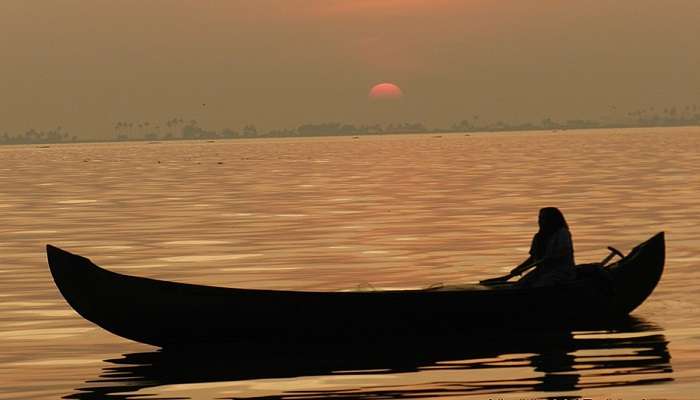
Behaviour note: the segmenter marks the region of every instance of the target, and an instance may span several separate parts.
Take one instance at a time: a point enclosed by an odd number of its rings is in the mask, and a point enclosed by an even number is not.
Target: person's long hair
[[[540,256],[544,253],[546,247],[547,239],[561,228],[569,229],[568,225],[561,211],[555,207],[546,207],[539,210],[539,230],[535,236],[534,247],[535,245],[535,253]]]
[[[562,212],[558,208],[554,207],[546,207],[539,210],[539,233],[541,233],[545,236],[549,236],[557,231],[562,228],[569,228],[567,223]]]

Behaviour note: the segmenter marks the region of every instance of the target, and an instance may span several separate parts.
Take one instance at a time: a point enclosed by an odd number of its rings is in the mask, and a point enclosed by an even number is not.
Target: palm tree
[[[114,131],[114,137],[117,138],[118,138],[119,135],[122,127],[122,122],[118,122],[115,124]]]

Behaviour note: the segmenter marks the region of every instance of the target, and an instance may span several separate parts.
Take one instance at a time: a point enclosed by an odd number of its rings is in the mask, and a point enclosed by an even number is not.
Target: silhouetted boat
[[[98,267],[88,259],[48,245],[47,250],[49,265],[56,284],[68,303],[84,318],[117,335],[136,341],[162,347],[185,347],[194,345],[245,342],[376,342],[403,336],[458,334],[500,330],[584,327],[588,324],[620,319],[636,308],[651,294],[663,272],[665,251],[663,231],[636,247],[625,257],[601,270],[589,264],[577,267],[580,272],[578,280],[562,285],[538,288],[523,288],[511,283],[493,286],[460,285],[418,290],[396,290],[361,292],[312,292],[226,288],[178,283],[119,274]]]

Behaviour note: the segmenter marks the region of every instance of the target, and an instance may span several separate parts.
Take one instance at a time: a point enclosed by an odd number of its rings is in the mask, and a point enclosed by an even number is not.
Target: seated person
[[[552,207],[540,209],[538,222],[540,230],[533,236],[530,252],[530,257],[511,271],[511,275],[519,275],[536,264],[535,268],[518,281],[518,284],[527,287],[539,287],[553,285],[573,280],[576,278],[573,246],[570,232],[566,220],[559,209]]]

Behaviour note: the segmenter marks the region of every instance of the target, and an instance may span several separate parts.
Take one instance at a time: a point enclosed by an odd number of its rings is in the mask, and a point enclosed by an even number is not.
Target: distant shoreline
[[[552,127],[532,126],[514,127],[510,129],[502,129],[490,128],[467,130],[436,129],[432,130],[405,132],[378,132],[315,134],[306,134],[272,135],[264,134],[256,136],[236,137],[200,137],[139,138],[115,139],[83,139],[75,138],[71,140],[52,141],[0,142],[0,146],[21,146],[31,145],[46,146],[60,144],[130,143],[136,142],[156,144],[164,142],[179,142],[190,141],[207,142],[270,139],[317,138],[348,137],[368,137],[398,135],[423,135],[438,134],[442,135],[494,133],[525,132],[551,132],[588,131],[618,129],[670,128],[700,128],[700,122],[692,124],[644,125],[636,125],[614,124],[603,126],[577,127]]]

